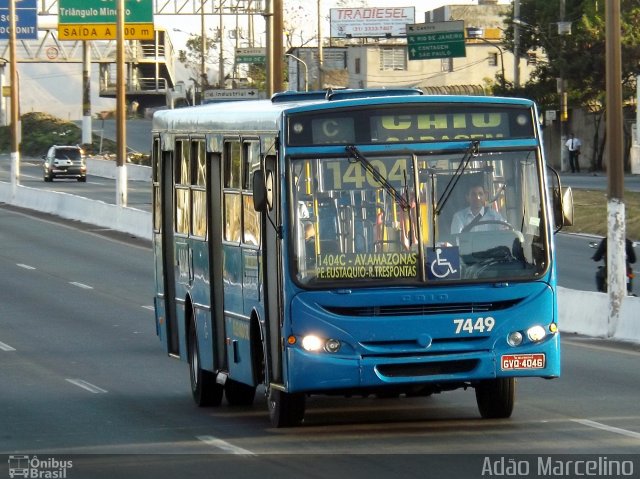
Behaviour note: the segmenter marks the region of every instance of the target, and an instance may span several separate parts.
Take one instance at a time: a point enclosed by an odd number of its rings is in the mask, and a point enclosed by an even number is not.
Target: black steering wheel
[[[474,228],[478,226],[490,224],[495,224],[507,227],[510,231],[515,231],[514,227],[509,223],[507,221],[491,219],[486,220],[481,220],[477,222],[472,222],[465,226],[461,231],[461,233],[470,232]]]

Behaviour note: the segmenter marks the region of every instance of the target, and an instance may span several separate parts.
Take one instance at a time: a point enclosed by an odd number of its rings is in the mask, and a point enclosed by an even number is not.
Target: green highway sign
[[[58,8],[59,12],[59,23],[64,24],[101,24],[105,23],[112,24],[116,24],[117,8],[116,0],[59,0],[59,4]],[[153,23],[153,0],[125,0],[125,23]]]
[[[464,31],[464,21],[460,20],[458,21],[440,22],[417,24],[408,24],[406,29],[409,60],[416,60],[446,58],[462,57],[466,57]]]
[[[59,0],[58,36],[59,40],[107,40],[116,38],[117,9],[116,0]],[[125,12],[125,29],[124,33],[125,39],[150,40],[154,39],[153,8],[153,0],[125,0],[124,6]]]
[[[266,48],[237,48],[235,51],[235,63],[266,63]]]

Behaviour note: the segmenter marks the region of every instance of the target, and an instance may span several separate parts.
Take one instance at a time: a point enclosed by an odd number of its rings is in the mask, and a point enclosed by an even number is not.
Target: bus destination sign
[[[415,107],[405,106],[399,108],[354,110],[342,111],[334,110],[329,113],[317,111],[312,114],[295,114],[289,120],[288,144],[293,146],[388,143],[407,142],[428,142],[501,139],[506,138],[532,138],[534,134],[532,117],[526,108],[511,108],[484,110],[481,106],[459,105],[439,106],[426,112],[425,106],[416,104]]]

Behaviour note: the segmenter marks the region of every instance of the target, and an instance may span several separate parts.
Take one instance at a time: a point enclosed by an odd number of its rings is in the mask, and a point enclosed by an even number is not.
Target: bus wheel
[[[305,398],[304,394],[293,394],[284,392],[273,388],[269,388],[268,398],[268,405],[271,423],[275,428],[286,427],[291,427],[299,425],[303,421],[305,410]]]
[[[498,378],[496,379],[483,381],[475,386],[475,390],[477,403],[481,416],[486,419],[507,418],[511,416],[513,410],[515,399],[515,378]]]
[[[231,406],[248,406],[253,404],[256,388],[255,386],[250,386],[227,378],[224,388],[227,401]]]
[[[199,407],[218,406],[221,404],[224,387],[216,382],[215,376],[212,372],[201,369],[199,355],[195,326],[192,322],[189,329],[188,344],[188,355],[191,387],[193,399]]]

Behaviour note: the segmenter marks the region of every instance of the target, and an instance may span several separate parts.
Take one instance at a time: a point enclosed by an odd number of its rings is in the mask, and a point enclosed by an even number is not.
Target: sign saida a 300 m
[[[58,35],[60,40],[93,40],[116,39],[117,10],[115,1],[83,0],[59,0],[59,16]],[[154,38],[153,7],[152,0],[125,0],[124,20],[125,26],[124,35],[126,39],[152,40]]]

